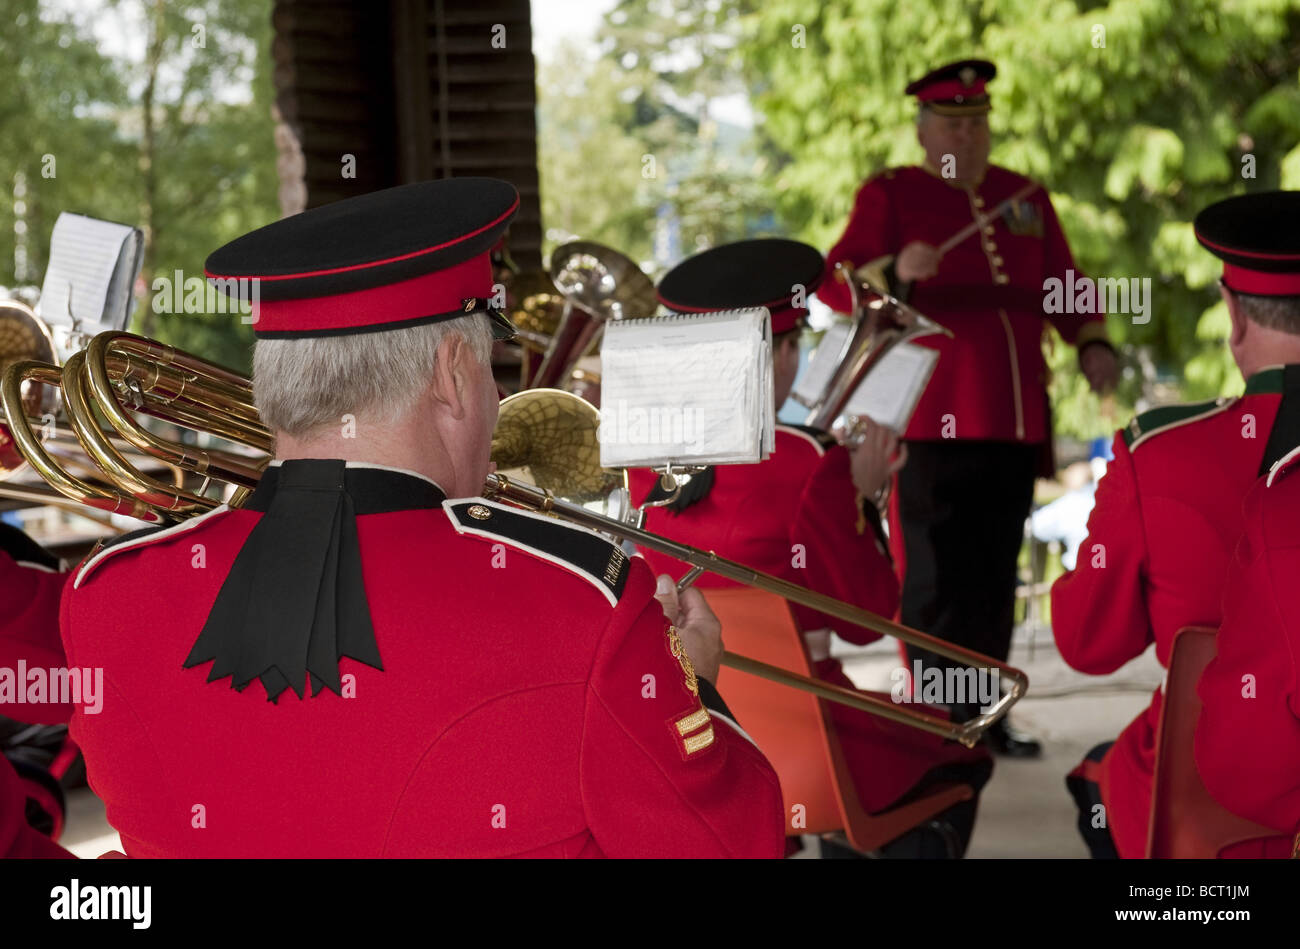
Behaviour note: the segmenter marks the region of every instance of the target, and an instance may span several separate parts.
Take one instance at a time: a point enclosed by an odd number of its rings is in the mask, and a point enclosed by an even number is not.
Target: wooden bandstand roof
[[[485,175],[509,180],[519,189],[522,205],[509,234],[509,251],[520,268],[540,267],[541,230],[536,152],[535,78],[529,0],[275,0],[273,48],[282,211],[287,214],[376,189],[438,177]],[[355,158],[355,177],[344,177],[344,161],[349,154]]]

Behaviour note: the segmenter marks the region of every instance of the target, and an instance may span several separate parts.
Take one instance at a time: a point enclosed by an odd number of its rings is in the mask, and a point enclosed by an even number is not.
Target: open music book
[[[65,349],[68,336],[75,330],[88,336],[107,329],[124,329],[130,317],[134,281],[140,272],[143,258],[143,234],[138,228],[63,211],[57,219],[52,233],[49,258],[37,313],[49,324],[59,349]]]
[[[607,322],[601,353],[601,465],[608,467],[659,467],[668,462],[696,465],[752,463],[766,459],[774,448],[775,415],[770,317],[765,307]]]
[[[844,414],[866,416],[900,434],[904,432],[937,362],[939,354],[935,349],[902,342],[885,355],[854,392],[844,410]],[[842,349],[853,326],[848,320],[837,320],[825,332],[792,396],[801,404],[811,407],[821,394],[838,364]]]

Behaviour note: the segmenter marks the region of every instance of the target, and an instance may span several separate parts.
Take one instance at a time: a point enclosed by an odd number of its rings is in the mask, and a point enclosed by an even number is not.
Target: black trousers
[[[1120,859],[1107,826],[1094,827],[1094,817],[1099,806],[1104,814],[1104,807],[1097,784],[1072,774],[1066,777],[1066,786],[1074,801],[1078,810],[1077,824],[1080,834],[1088,848],[1093,859]],[[1090,750],[1085,758],[1095,762],[1100,762],[1115,742],[1105,742]]]
[[[907,442],[908,459],[898,476],[899,503],[907,566],[901,597],[902,623],[1002,661],[1008,657],[1013,624],[1017,558],[1023,541],[1024,523],[1032,503],[1034,482],[1041,445],[950,440]],[[942,668],[960,664],[908,645],[909,660]],[[954,720],[964,721],[979,713],[977,704],[953,707]]]

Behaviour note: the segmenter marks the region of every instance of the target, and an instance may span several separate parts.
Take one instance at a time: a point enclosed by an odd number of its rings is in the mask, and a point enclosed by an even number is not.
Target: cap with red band
[[[945,65],[910,83],[904,91],[909,95],[915,95],[922,104],[939,114],[952,115],[977,114],[987,113],[991,107],[985,84],[996,76],[996,66],[987,60],[967,59]]]
[[[1207,207],[1197,215],[1194,224],[1196,238],[1210,253],[1224,261],[1223,281],[1229,289],[1239,293],[1264,296],[1300,296],[1300,231],[1294,223],[1300,218],[1300,191],[1273,191],[1249,194],[1227,199]]]
[[[775,335],[794,329],[808,314],[807,299],[820,284],[825,260],[815,248],[797,241],[774,238],[760,238],[723,245],[696,255],[678,264],[661,279],[657,291],[659,301],[675,312],[687,313],[751,307],[766,307],[771,315],[771,331]]]
[[[253,317],[254,333],[261,338],[297,338],[388,330],[487,312],[492,318],[494,335],[502,339],[514,334],[508,319],[489,306],[493,281],[490,252],[501,239],[520,203],[516,189],[505,181],[488,178],[448,178],[385,189],[315,208],[276,222],[231,241],[208,256],[204,272],[224,293],[257,301]]]

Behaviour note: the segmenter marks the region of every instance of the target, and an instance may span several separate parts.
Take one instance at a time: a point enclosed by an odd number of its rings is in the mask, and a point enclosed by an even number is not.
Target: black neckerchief
[[[363,579],[356,523],[358,515],[440,506],[446,495],[434,484],[410,474],[381,468],[349,467],[341,460],[290,460],[268,469],[244,509],[263,512],[234,561],[201,632],[183,666],[187,668],[213,661],[208,683],[230,675],[232,688],[240,692],[255,678],[260,678],[271,702],[289,687],[302,699],[304,679],[310,674],[313,697],[324,687],[340,694],[339,660],[345,656],[382,670]]]

